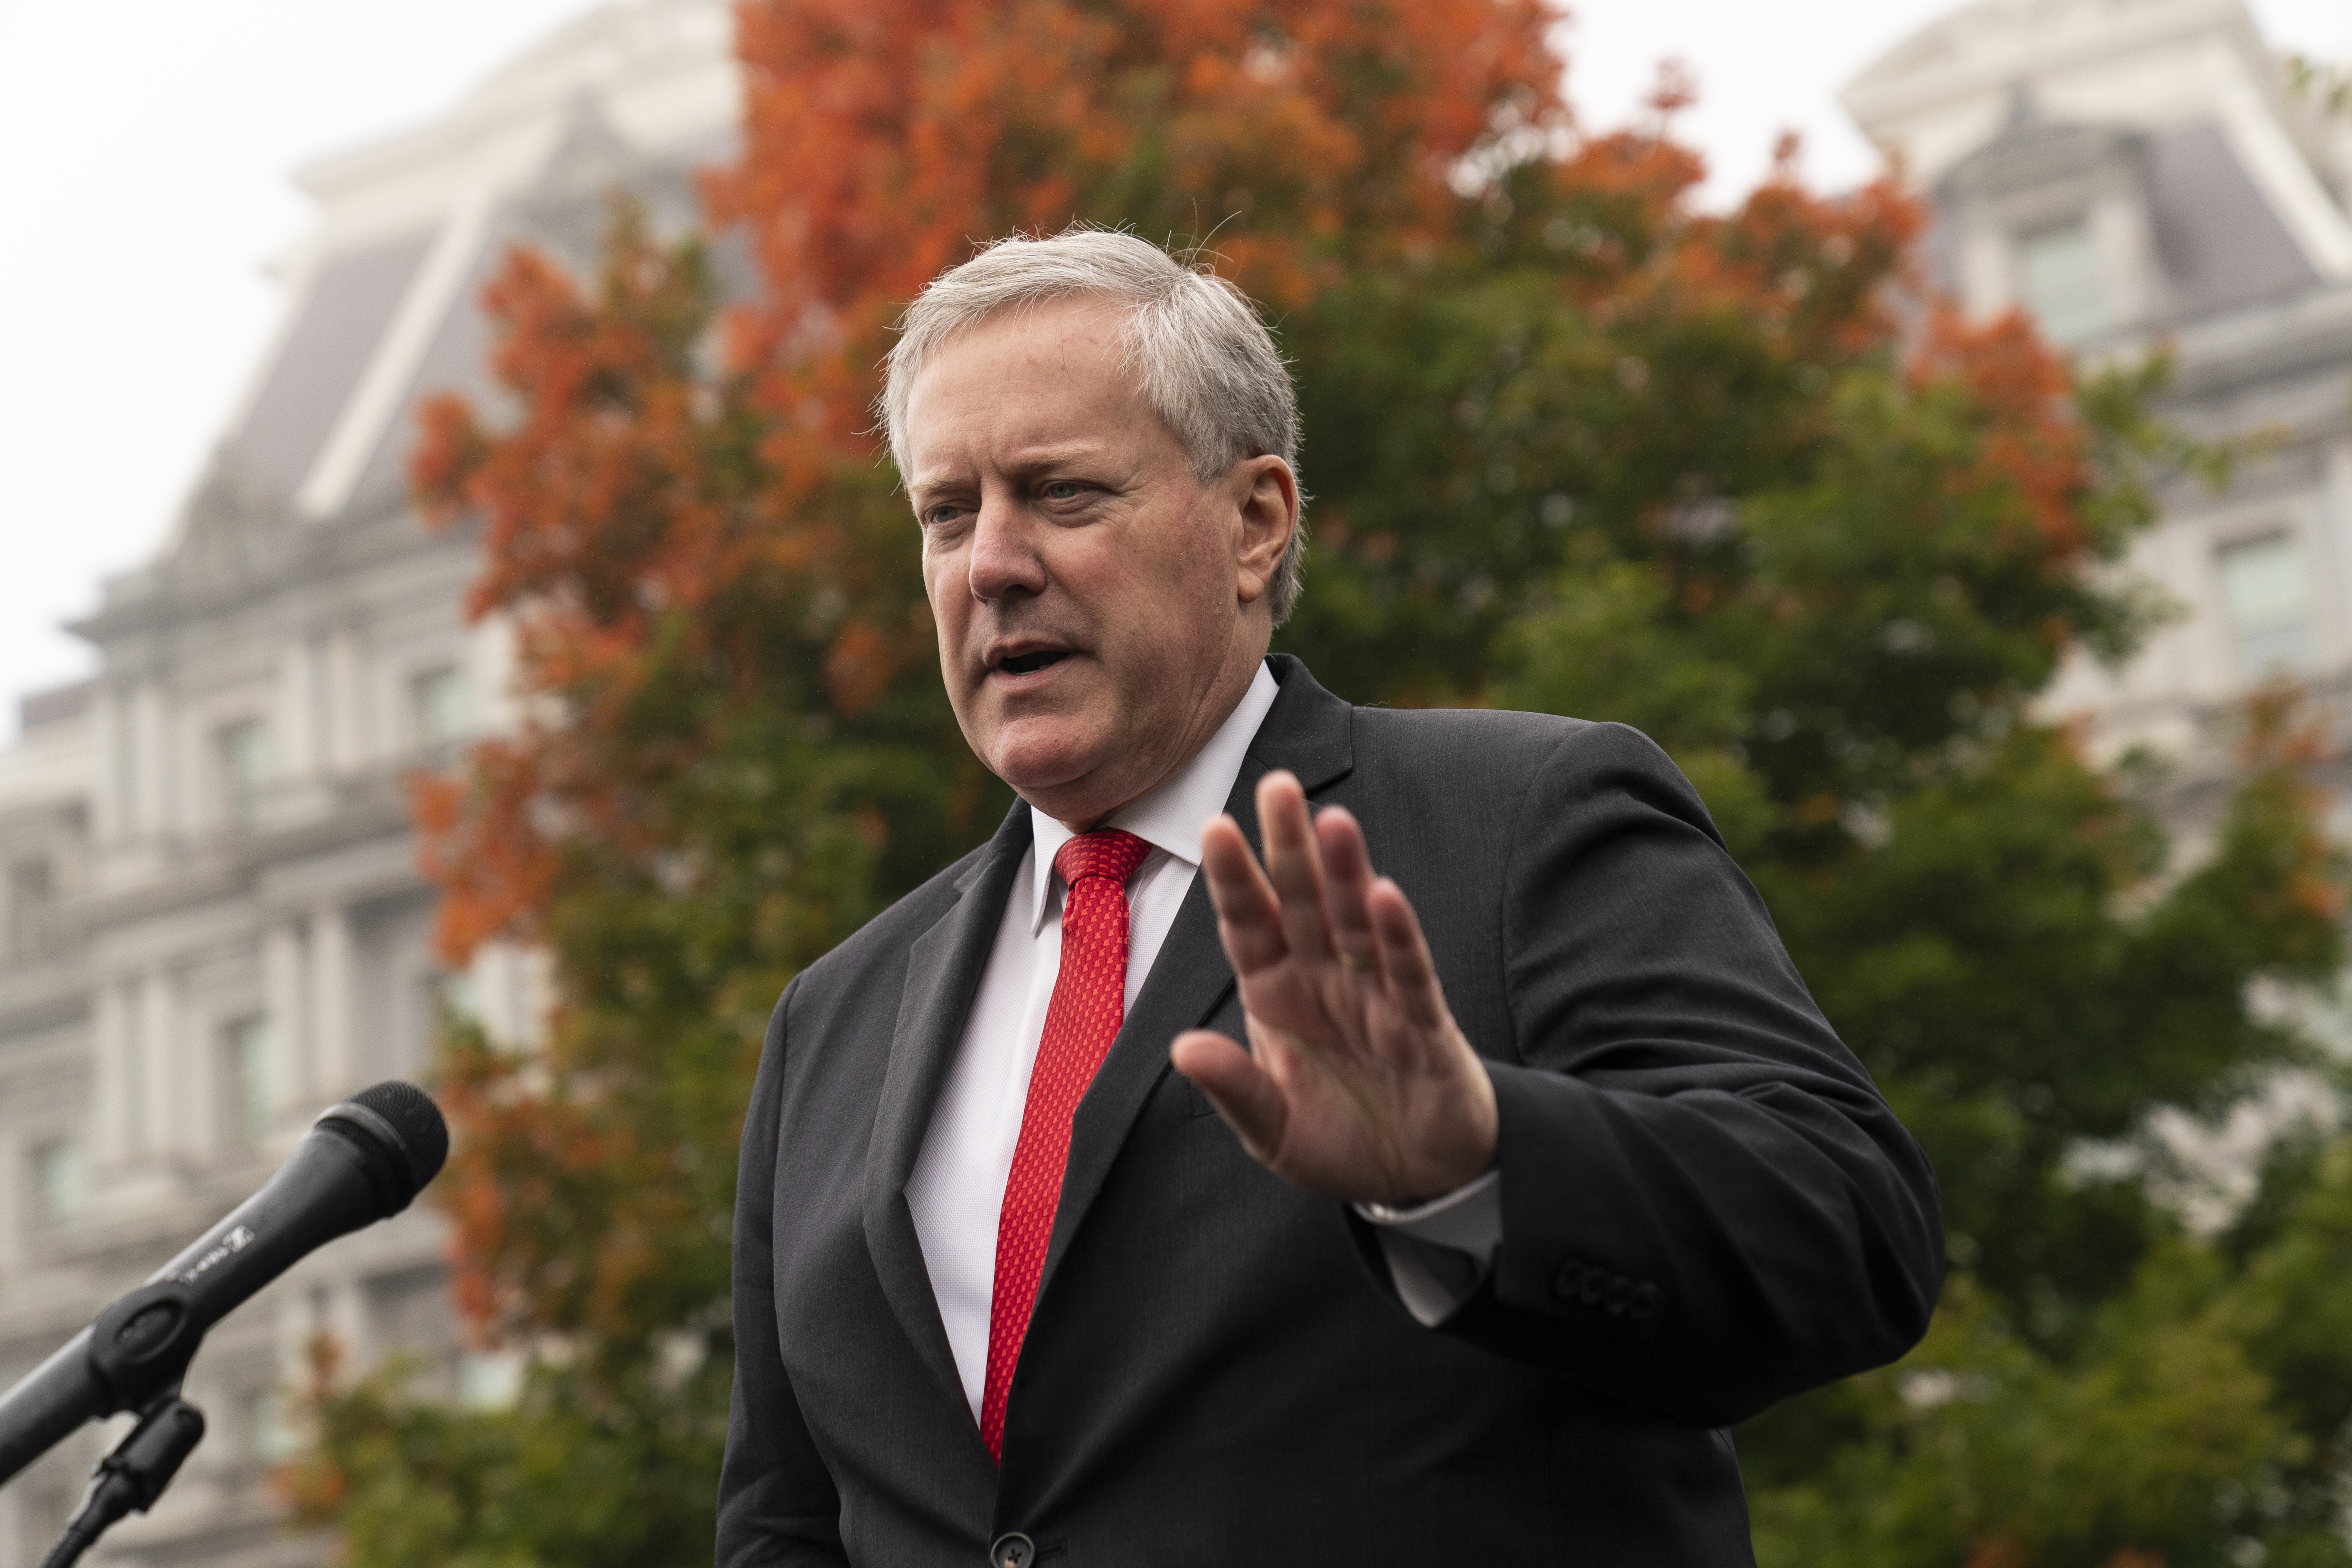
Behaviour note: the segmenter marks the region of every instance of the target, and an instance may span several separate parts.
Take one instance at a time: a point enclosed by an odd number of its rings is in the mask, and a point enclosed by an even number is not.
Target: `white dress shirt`
[[[957,1054],[905,1192],[946,1332],[975,1421],[983,1396],[999,1217],[1023,1119],[1029,1082],[1060,960],[1062,882],[1052,862],[1072,830],[1032,807],[1033,843],[1017,872]],[[1198,869],[1202,830],[1227,804],[1251,742],[1279,692],[1278,684],[1262,663],[1241,701],[1198,753],[1157,787],[1105,822],[1143,838],[1152,848],[1128,884],[1129,943],[1123,1006],[1131,1009]],[[1416,1318],[1433,1326],[1475,1289],[1488,1268],[1502,1228],[1496,1172],[1412,1212],[1359,1207],[1377,1225],[1402,1299]]]

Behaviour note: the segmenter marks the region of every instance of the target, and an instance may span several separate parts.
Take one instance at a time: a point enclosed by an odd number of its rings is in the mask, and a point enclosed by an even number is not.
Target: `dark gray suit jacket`
[[[1276,766],[1360,818],[1373,860],[1415,903],[1459,1024],[1490,1064],[1499,1102],[1504,1242],[1489,1283],[1440,1331],[1419,1327],[1398,1303],[1366,1226],[1265,1171],[1166,1058],[1174,1034],[1202,1025],[1243,1037],[1240,1005],[1198,880],[1080,1110],[1043,1281],[1010,1396],[1001,1475],[982,1444],[958,1378],[904,1193],[1031,832],[1019,806],[992,840],[883,913],[788,986],[772,1022],[743,1138],[735,1246],[736,1384],[719,1505],[719,1563],[980,1567],[1000,1531],[1025,1531],[1047,1568],[1149,1568],[1155,1564],[1727,1564],[1751,1562],[1741,1483],[1724,1426],[1795,1391],[1896,1357],[1923,1332],[1941,1279],[1941,1226],[1929,1165],[1814,1006],[1758,899],[1678,770],[1637,731],[1534,714],[1351,709],[1279,657],[1280,696],[1251,747],[1229,806],[1255,841],[1254,784]]]

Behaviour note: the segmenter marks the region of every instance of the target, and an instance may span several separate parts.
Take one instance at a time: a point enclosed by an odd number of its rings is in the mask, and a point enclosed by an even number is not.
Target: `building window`
[[[2309,668],[2312,654],[2308,581],[2298,543],[2292,535],[2283,533],[2228,545],[2220,552],[2219,563],[2224,605],[2235,637],[2239,674],[2249,680],[2281,672],[2292,673]]]
[[[2058,344],[2074,345],[2098,336],[2112,324],[2111,300],[2091,226],[2085,218],[2022,234],[2018,242],[2019,278],[2023,302],[2036,318],[2044,334]]]
[[[249,1457],[265,1464],[276,1464],[291,1458],[305,1447],[304,1436],[284,1392],[273,1386],[246,1391],[238,1401],[238,1425],[242,1429],[243,1447]]]
[[[222,1030],[220,1045],[220,1076],[225,1142],[230,1148],[250,1148],[258,1142],[269,1124],[268,1034],[267,1020],[257,1016],[234,1020]]]
[[[477,986],[470,971],[420,973],[412,984],[413,1010],[394,1046],[404,1057],[392,1066],[403,1073],[432,1058],[445,1036],[453,1031],[480,1026]]]
[[[518,1352],[509,1351],[461,1353],[457,1363],[457,1392],[460,1404],[468,1410],[493,1411],[513,1408],[520,1401],[528,1372],[525,1359]]]
[[[51,906],[55,892],[51,865],[47,858],[33,857],[11,863],[7,879],[9,952],[21,957],[47,948],[51,935]]]
[[[430,1026],[436,1031],[445,1024],[478,1024],[480,1020],[480,1006],[478,984],[470,970],[428,972],[420,981],[425,996],[425,1012]]]
[[[260,720],[248,719],[225,725],[215,735],[224,814],[229,822],[249,826],[254,820],[268,764],[267,729]]]
[[[446,744],[459,739],[465,725],[465,690],[461,672],[454,666],[439,666],[418,673],[410,681],[410,697],[415,735],[420,747],[431,748]]]
[[[37,1145],[32,1152],[33,1194],[36,1222],[46,1227],[61,1226],[79,1217],[84,1206],[85,1190],[83,1167],[79,1144],[70,1140],[59,1140]]]

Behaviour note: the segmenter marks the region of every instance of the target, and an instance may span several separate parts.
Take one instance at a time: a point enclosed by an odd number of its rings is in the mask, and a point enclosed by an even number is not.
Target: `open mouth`
[[[1034,650],[1008,657],[999,661],[996,668],[1003,672],[1013,675],[1024,675],[1048,667],[1068,657],[1068,650],[1049,648]]]

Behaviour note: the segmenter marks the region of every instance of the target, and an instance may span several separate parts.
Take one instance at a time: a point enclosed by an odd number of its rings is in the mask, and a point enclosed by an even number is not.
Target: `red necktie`
[[[1065,844],[1053,863],[1067,887],[1062,917],[1060,962],[1030,1080],[1024,1115],[1001,1211],[981,1427],[992,1458],[1000,1457],[1007,1395],[1041,1279],[1065,1173],[1075,1110],[1122,1025],[1130,924],[1124,884],[1150,853],[1150,845],[1124,830],[1105,830],[1076,836]]]

